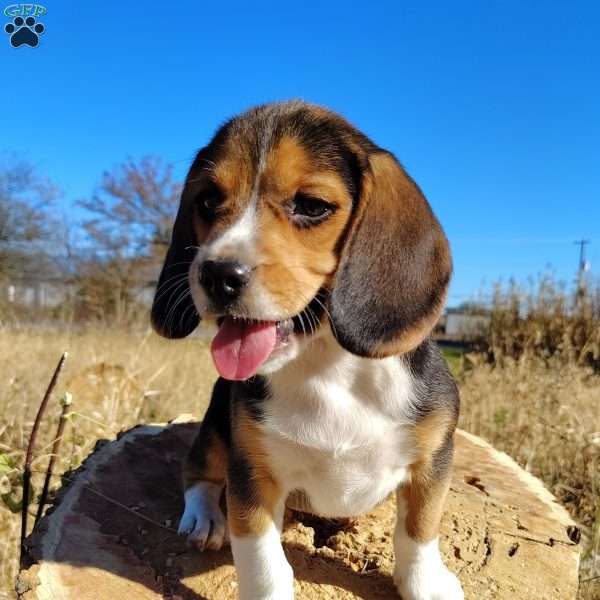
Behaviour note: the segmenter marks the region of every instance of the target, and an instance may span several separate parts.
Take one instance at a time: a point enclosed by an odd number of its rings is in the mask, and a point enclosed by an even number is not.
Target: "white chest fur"
[[[307,493],[315,512],[328,516],[351,516],[366,512],[382,500],[406,478],[407,468],[414,459],[414,447],[408,415],[413,395],[413,382],[407,369],[397,358],[376,360],[359,358],[341,349],[330,335],[312,342],[296,360],[270,376],[272,398],[265,404],[265,418],[262,425],[273,471],[287,492],[298,488]]]

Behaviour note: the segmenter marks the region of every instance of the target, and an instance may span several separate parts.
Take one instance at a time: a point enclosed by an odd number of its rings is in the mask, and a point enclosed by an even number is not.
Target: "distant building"
[[[0,293],[3,300],[9,303],[30,308],[53,308],[71,300],[75,292],[75,286],[71,283],[65,280],[58,278],[46,278],[35,276],[33,277],[21,277],[17,279],[13,279],[0,283]]]
[[[157,283],[156,281],[152,281],[136,287],[134,291],[134,298],[141,304],[150,307],[153,301],[156,289]]]
[[[77,287],[75,283],[67,279],[58,278],[46,278],[39,276],[26,276],[0,282],[0,300],[14,305],[29,308],[54,308],[64,304],[74,302],[77,291]],[[133,295],[136,300],[149,307],[152,303],[157,282],[151,281],[134,287]]]
[[[456,340],[471,340],[480,336],[486,332],[490,325],[491,321],[491,317],[488,313],[481,310],[477,312],[467,311],[460,308],[449,308],[444,319],[444,329],[443,334],[445,338]]]

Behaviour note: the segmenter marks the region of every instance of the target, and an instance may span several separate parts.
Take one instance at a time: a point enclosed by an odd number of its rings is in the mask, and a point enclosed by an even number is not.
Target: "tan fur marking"
[[[314,171],[314,165],[309,154],[299,141],[289,136],[281,138],[269,154],[266,160],[265,168],[261,180],[261,190],[268,193],[274,191],[278,193],[293,191],[299,184],[305,175]]]
[[[350,213],[351,199],[344,183],[336,173],[328,171],[319,171],[307,151],[298,140],[285,136],[270,153],[265,170],[261,179],[260,194],[264,201],[259,214],[258,227],[260,232],[259,251],[261,258],[257,273],[262,284],[276,302],[291,315],[300,311],[333,274],[337,266],[337,258],[334,247],[346,224]],[[298,191],[337,204],[339,208],[328,220],[314,227],[299,229],[291,223],[286,212],[285,204],[291,200]]]
[[[238,537],[251,536],[255,536],[263,534],[270,528],[274,518],[272,508],[268,508],[265,504],[257,502],[251,503],[243,501],[235,495],[229,493],[229,487],[227,490],[227,499],[228,521],[231,532]],[[281,494],[280,490],[273,482],[261,481],[254,482],[259,489],[262,498],[264,496],[279,498]]]
[[[411,482],[402,488],[401,492],[406,502],[407,512],[405,523],[407,534],[414,540],[420,543],[425,543],[437,537],[446,497],[450,483],[450,476],[442,480],[436,480],[430,477],[429,473],[420,466],[415,466],[411,471]]]
[[[408,535],[416,541],[422,543],[432,540],[437,536],[440,522],[450,482],[450,469],[442,479],[434,477],[432,466],[432,460],[435,452],[439,450],[447,439],[448,432],[454,429],[456,422],[456,417],[450,410],[443,407],[426,416],[416,424],[414,430],[415,442],[418,452],[418,459],[410,468],[411,477],[409,483],[402,487],[401,492],[407,503],[407,513],[405,525]]]
[[[252,466],[252,485],[253,495],[249,498],[241,498],[234,494],[229,493],[229,485],[227,492],[228,520],[231,532],[237,536],[260,535],[268,529],[273,521],[275,508],[282,495],[281,487],[272,475],[267,456],[262,440],[262,435],[255,423],[246,413],[244,409],[238,409],[235,419],[235,427],[234,432],[236,445],[245,455],[247,460]]]
[[[454,428],[456,423],[456,418],[449,408],[443,407],[431,412],[417,423],[414,428],[415,443],[419,453],[419,462],[428,465],[433,455],[442,445],[446,439],[449,430]]]
[[[210,438],[206,444],[204,454],[204,466],[200,469],[193,459],[188,459],[184,462],[183,469],[183,480],[185,489],[200,481],[209,481],[218,484],[223,484],[226,478],[227,464],[227,450],[224,444],[218,436],[211,432],[208,434]]]
[[[241,200],[249,200],[251,195],[254,182],[255,174],[254,169],[249,158],[249,153],[244,150],[235,140],[231,140],[228,144],[228,148],[223,159],[219,160],[214,169],[213,174],[214,180],[225,192],[229,196],[234,196]]]

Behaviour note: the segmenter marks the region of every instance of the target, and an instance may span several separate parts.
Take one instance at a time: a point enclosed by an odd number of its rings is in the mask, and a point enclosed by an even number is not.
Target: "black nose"
[[[225,308],[239,298],[244,288],[248,284],[250,277],[250,268],[240,263],[232,261],[216,261],[208,260],[203,263],[200,270],[200,283],[211,300],[220,308]]]

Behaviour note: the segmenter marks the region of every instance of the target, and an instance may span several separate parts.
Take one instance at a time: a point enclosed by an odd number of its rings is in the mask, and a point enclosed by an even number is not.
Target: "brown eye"
[[[207,196],[202,199],[202,208],[207,211],[212,211],[216,210],[216,209],[219,204],[219,200],[217,197],[213,196]]]
[[[198,211],[201,217],[208,222],[212,222],[215,218],[222,201],[222,196],[217,189],[209,189],[201,192],[196,196],[195,203]]]
[[[334,212],[335,206],[319,198],[300,193],[297,193],[292,202],[292,217],[304,226],[308,226],[322,222]]]

